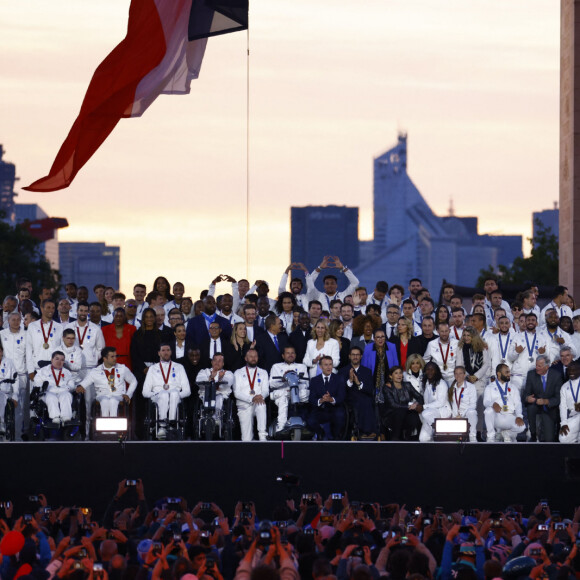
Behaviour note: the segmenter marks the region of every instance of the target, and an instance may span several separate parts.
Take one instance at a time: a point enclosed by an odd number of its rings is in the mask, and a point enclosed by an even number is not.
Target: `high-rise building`
[[[436,216],[412,181],[407,171],[407,135],[400,134],[396,145],[374,160],[374,240],[361,242],[361,264],[355,273],[359,277],[361,284],[371,288],[377,280],[386,280],[390,283],[406,284],[409,279],[417,277],[433,292],[437,291],[443,280],[463,286],[473,286],[481,268],[496,267],[501,263],[509,266],[515,258],[522,255],[522,236],[494,236],[478,235],[478,217],[457,217],[451,211],[449,216],[443,217]]]
[[[533,237],[535,238],[538,233],[538,223],[544,229],[550,228],[550,233],[554,235],[559,241],[559,215],[558,202],[554,202],[554,208],[533,213]]]
[[[0,211],[4,212],[5,215],[3,219],[13,224],[16,222],[14,197],[15,197],[14,187],[16,179],[16,172],[14,164],[4,161],[3,158],[4,150],[2,145],[0,143]]]
[[[60,244],[60,266],[61,280],[63,285],[69,282],[75,282],[78,286],[82,285],[88,287],[91,300],[95,298],[93,292],[93,287],[99,283],[118,289],[120,285],[120,246],[109,246],[101,242],[65,242]]]
[[[291,262],[303,262],[310,271],[319,265],[325,255],[338,256],[345,265],[355,270],[359,263],[359,244],[358,237],[359,211],[358,207],[332,206],[317,206],[291,207]],[[344,280],[338,275],[340,287],[344,286]],[[325,273],[336,273],[336,271],[330,271]]]

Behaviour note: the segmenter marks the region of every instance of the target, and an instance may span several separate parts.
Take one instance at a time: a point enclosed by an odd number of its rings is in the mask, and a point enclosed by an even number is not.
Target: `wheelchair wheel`
[[[5,440],[10,441],[15,441],[15,410],[14,403],[12,399],[8,399],[5,410]]]
[[[291,440],[294,441],[300,441],[302,437],[302,429],[300,428],[294,428],[291,433]]]
[[[208,417],[204,420],[203,427],[206,441],[212,441],[214,437],[215,426],[215,422],[213,418],[212,417]]]
[[[30,421],[29,430],[29,441],[44,441],[45,437],[44,429],[41,420],[37,417],[31,417]]]

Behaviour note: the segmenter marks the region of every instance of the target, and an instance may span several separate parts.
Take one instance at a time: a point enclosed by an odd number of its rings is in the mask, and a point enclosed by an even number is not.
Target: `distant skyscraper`
[[[5,213],[4,221],[5,220],[13,224],[15,223],[15,205],[14,198],[16,194],[14,192],[14,187],[16,179],[16,174],[15,165],[4,161],[3,158],[4,150],[2,145],[0,143],[0,210]]]
[[[359,221],[359,211],[357,207],[333,206],[317,206],[291,207],[291,262],[303,262],[310,271],[318,266],[325,255],[337,255],[342,260],[343,264],[356,271],[359,261],[358,225]]]
[[[361,242],[361,265],[356,272],[362,285],[372,288],[377,280],[387,280],[389,284],[398,283],[405,285],[410,278],[417,277],[435,294],[443,281],[471,287],[475,284],[480,268],[497,267],[501,262],[509,266],[517,256],[522,256],[522,236],[482,236],[478,234],[478,217],[456,217],[452,209],[449,216],[439,217],[435,215],[407,173],[407,135],[399,134],[397,145],[374,160],[374,240]]]
[[[539,221],[543,228],[550,228],[552,234],[554,234],[558,240],[559,238],[559,215],[558,202],[553,203],[555,208],[533,213],[533,237],[536,237],[537,233],[537,228],[536,221]]]
[[[78,286],[83,285],[88,288],[91,299],[94,299],[93,288],[98,283],[118,289],[120,285],[120,246],[108,246],[104,243],[98,242],[94,243],[88,242],[66,242],[60,244],[60,271],[63,285],[69,282],[75,282]]]

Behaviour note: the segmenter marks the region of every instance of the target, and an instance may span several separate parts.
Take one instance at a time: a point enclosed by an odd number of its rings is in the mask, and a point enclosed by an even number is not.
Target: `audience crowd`
[[[155,435],[162,440],[183,413],[190,423],[185,435],[192,436],[194,417],[206,394],[208,383],[215,385],[215,419],[222,422],[224,405],[230,401],[242,440],[267,439],[286,428],[291,414],[302,417],[313,439],[406,440],[433,441],[436,419],[468,419],[468,441],[580,441],[580,311],[564,286],[556,286],[550,295],[539,297],[537,286],[531,281],[509,305],[493,277],[486,278],[482,292],[462,297],[451,284],[444,284],[437,298],[415,277],[406,286],[378,281],[373,289],[360,286],[355,274],[336,256],[326,256],[315,270],[309,273],[303,264],[293,263],[285,270],[275,293],[264,279],[251,284],[224,274],[217,276],[197,300],[187,296],[184,285],[158,276],[151,287],[136,283],[132,297],[100,284],[91,289],[97,299],[89,303],[89,289],[68,281],[64,295],[57,299],[47,287],[36,293],[28,279],[19,279],[13,295],[3,297],[0,339],[0,436],[7,432],[7,422],[14,421],[16,437],[30,438],[39,401],[45,406],[49,425],[56,429],[80,420],[77,399],[85,401],[83,433],[88,438],[93,415],[113,417],[122,412],[131,418],[133,436],[144,437],[143,427],[149,404],[155,405],[159,427]],[[300,381],[300,404],[292,405],[288,374],[295,373]],[[339,277],[343,275],[348,286],[339,292]],[[338,268],[338,276],[323,271]]]
[[[569,514],[560,514],[543,499],[529,512],[519,505],[510,505],[500,512],[487,511],[483,506],[450,512],[439,506],[412,506],[351,501],[346,492],[331,493],[326,499],[317,493],[303,494],[298,502],[288,498],[269,514],[259,513],[250,498],[242,498],[228,515],[216,503],[198,502],[192,508],[183,497],[162,497],[149,504],[142,480],[122,480],[102,517],[97,519],[89,505],[51,507],[45,495],[29,496],[25,508],[6,500],[0,504],[0,579],[5,580],[181,580],[277,580],[348,580],[408,579],[417,580],[479,580],[528,578],[573,579],[580,573],[580,560],[577,547],[580,517],[580,508]]]

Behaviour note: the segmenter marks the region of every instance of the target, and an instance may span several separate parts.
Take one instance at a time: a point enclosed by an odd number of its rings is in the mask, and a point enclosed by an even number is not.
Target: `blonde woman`
[[[483,414],[484,410],[483,403],[483,394],[488,382],[489,376],[494,374],[491,369],[490,354],[487,345],[473,326],[467,326],[464,330],[460,341],[457,348],[457,353],[456,366],[463,366],[465,369],[467,382],[473,384],[477,393],[477,400],[478,422],[477,430],[482,432],[483,426]]]
[[[309,370],[309,377],[313,378],[321,373],[319,363],[322,357],[326,355],[331,357],[333,362],[333,371],[335,373],[340,361],[340,349],[337,340],[330,338],[329,330],[327,324],[324,320],[319,320],[315,325],[311,333],[312,338],[308,341],[303,363]]]
[[[414,336],[413,323],[408,319],[404,317],[400,317],[397,322],[396,335],[390,341],[395,345],[400,366],[404,369],[406,368],[406,363],[409,353],[413,351],[413,347],[409,351],[409,347],[413,346],[414,348],[419,341]]]
[[[423,385],[422,381],[423,373],[423,369],[425,366],[425,362],[422,356],[416,353],[408,356],[405,367],[404,379],[403,380],[410,383],[421,395],[423,391]]]

